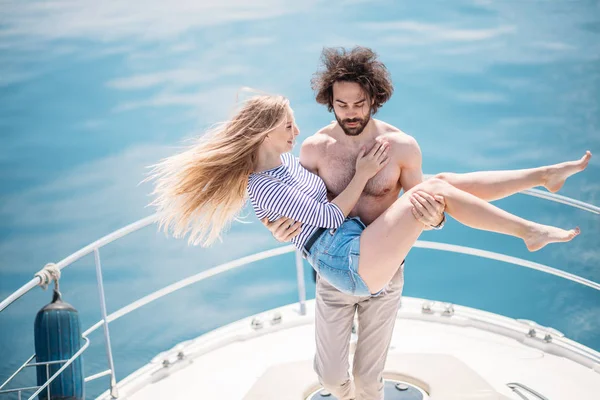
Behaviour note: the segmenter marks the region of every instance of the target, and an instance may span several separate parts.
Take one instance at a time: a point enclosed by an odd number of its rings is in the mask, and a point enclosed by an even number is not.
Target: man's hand
[[[267,217],[261,219],[261,221],[273,235],[276,240],[280,242],[289,242],[293,238],[298,235],[301,231],[301,223],[286,217],[282,217],[273,222],[269,222]]]
[[[412,205],[413,203],[412,212],[415,218],[427,227],[434,227],[439,225],[443,219],[443,214],[445,207],[445,202],[442,196],[434,196],[422,191],[416,191],[410,198]]]

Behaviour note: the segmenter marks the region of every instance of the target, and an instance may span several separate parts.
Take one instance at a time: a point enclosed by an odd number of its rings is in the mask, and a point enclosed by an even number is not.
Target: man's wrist
[[[442,229],[445,223],[446,218],[445,217],[445,213],[442,213],[442,219],[440,223],[439,224],[435,226],[431,226],[431,229],[439,230]]]

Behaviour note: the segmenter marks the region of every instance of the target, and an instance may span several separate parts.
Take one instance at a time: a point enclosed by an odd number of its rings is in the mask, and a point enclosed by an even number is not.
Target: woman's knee
[[[453,180],[453,178],[456,174],[448,172],[444,172],[436,174],[431,178],[435,179],[438,179],[446,182],[451,184]]]
[[[441,196],[447,195],[448,189],[451,185],[445,180],[441,179],[436,176],[429,179],[417,185],[414,189],[417,190],[423,191],[433,196],[438,195],[443,195]]]

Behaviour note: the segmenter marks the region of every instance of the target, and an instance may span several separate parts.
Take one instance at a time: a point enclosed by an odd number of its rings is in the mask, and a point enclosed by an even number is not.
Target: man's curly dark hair
[[[365,93],[374,102],[370,112],[374,115],[384,103],[389,100],[393,92],[393,86],[390,75],[384,64],[377,59],[377,54],[369,48],[357,46],[348,51],[343,48],[324,48],[321,55],[321,59],[324,69],[315,73],[311,81],[312,88],[316,93],[316,101],[321,104],[326,105],[329,111],[333,111],[333,84],[337,81],[355,82],[361,85]]]

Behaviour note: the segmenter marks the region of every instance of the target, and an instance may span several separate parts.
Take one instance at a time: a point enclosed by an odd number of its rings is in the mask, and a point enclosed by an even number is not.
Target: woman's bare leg
[[[588,150],[581,159],[537,168],[516,170],[496,171],[485,171],[469,173],[442,173],[434,176],[449,183],[455,187],[487,201],[491,201],[507,197],[520,191],[538,186],[543,186],[551,192],[556,192],[561,188],[568,177],[586,168],[592,155]]]
[[[565,242],[571,240],[579,233],[579,229],[567,230],[535,223],[508,213],[467,192],[458,189],[443,180],[432,178],[416,186],[403,195],[379,217],[365,229],[361,236],[360,245],[359,273],[373,294],[378,291],[387,284],[421,233],[423,225],[413,217],[411,195],[417,191],[423,191],[432,195],[442,195],[445,199],[447,212],[461,223],[474,228],[506,234],[523,239],[530,251],[535,251],[552,242]]]

